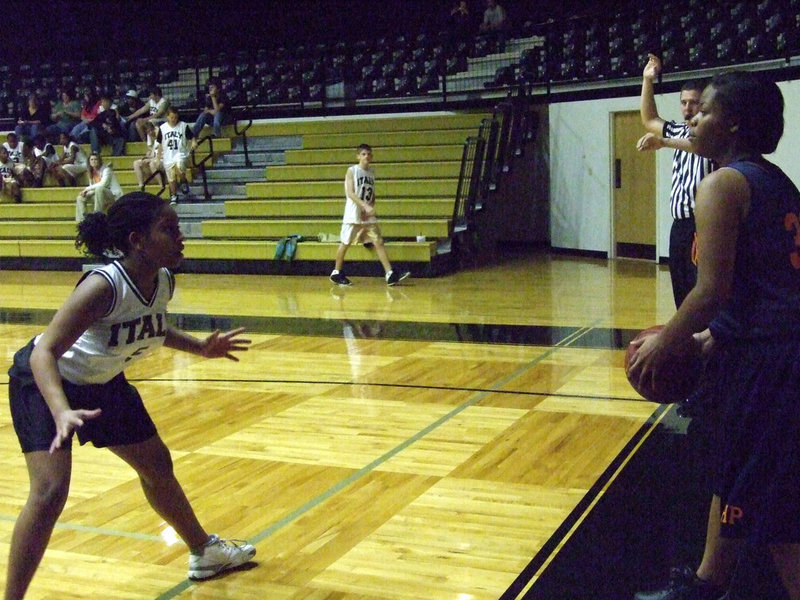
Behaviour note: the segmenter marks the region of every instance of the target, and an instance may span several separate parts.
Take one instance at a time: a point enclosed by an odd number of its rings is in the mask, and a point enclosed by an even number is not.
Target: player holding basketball
[[[352,284],[342,270],[346,253],[352,243],[362,240],[372,244],[385,271],[386,285],[393,286],[410,275],[410,272],[394,272],[386,252],[375,210],[375,173],[370,167],[373,155],[371,146],[362,143],[357,149],[357,164],[349,167],[346,173],[345,182],[346,203],[334,269],[330,276],[330,280],[337,285],[348,286]]]
[[[190,152],[197,147],[197,142],[188,124],[180,120],[178,110],[171,106],[167,110],[167,121],[161,124],[157,133],[158,151],[158,157],[166,174],[171,196],[170,203],[175,205],[178,200],[178,188],[180,182],[181,194],[188,195],[189,191],[187,175],[187,168]]]
[[[700,182],[696,210],[699,279],[661,334],[645,340],[634,355],[629,374],[643,382],[671,376],[661,368],[667,358],[700,331],[710,357],[698,398],[713,407],[714,445],[714,495],[711,503],[704,556],[697,572],[679,573],[665,590],[638,597],[718,600],[728,586],[744,540],[768,546],[789,598],[800,600],[800,412],[798,408],[797,378],[800,371],[800,192],[781,170],[761,156],[774,151],[783,132],[783,99],[778,86],[751,73],[737,72],[716,76],[702,94],[699,113],[692,119],[690,138],[694,151],[717,162],[720,168]],[[734,598],[730,591],[723,598]]]
[[[216,331],[201,341],[167,324],[167,306],[175,285],[171,270],[182,260],[183,239],[175,211],[158,196],[137,192],[122,196],[106,213],[91,213],[80,223],[77,243],[97,255],[112,249],[123,253],[121,259],[85,275],[42,334],[16,353],[9,375],[9,399],[13,422],[26,460],[30,479],[29,497],[16,522],[11,540],[5,600],[22,599],[43,555],[56,522],[67,500],[71,473],[71,441],[76,431],[81,444],[91,441],[96,447],[107,447],[135,469],[149,504],[178,534],[190,549],[189,578],[204,579],[247,562],[256,554],[253,545],[222,540],[203,529],[173,471],[170,454],[148,414],[137,390],[127,382],[122,369],[163,345],[209,358],[223,357],[238,361],[232,352],[246,350],[250,341],[241,337],[242,328],[223,333]]]

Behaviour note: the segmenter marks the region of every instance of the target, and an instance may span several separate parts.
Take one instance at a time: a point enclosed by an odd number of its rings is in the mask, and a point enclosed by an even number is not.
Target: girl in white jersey
[[[171,326],[166,319],[166,306],[175,286],[170,270],[182,260],[183,238],[175,211],[158,196],[137,191],[123,196],[107,213],[90,213],[80,224],[77,243],[96,256],[112,249],[123,254],[121,259],[85,275],[44,331],[16,354],[9,375],[9,402],[14,424],[31,478],[29,498],[15,524],[11,543],[5,599],[14,600],[23,598],[66,501],[70,482],[72,435],[76,433],[81,444],[90,441],[97,447],[107,447],[136,470],[150,506],[177,532],[190,549],[189,578],[201,580],[250,561],[256,549],[245,542],[233,543],[208,534],[199,522],[181,486],[174,475],[169,451],[162,441],[135,388],[126,381],[123,368],[162,345],[207,357],[223,357],[238,360],[231,352],[245,350],[250,341],[241,337],[242,328],[223,333],[217,331],[201,341]]]

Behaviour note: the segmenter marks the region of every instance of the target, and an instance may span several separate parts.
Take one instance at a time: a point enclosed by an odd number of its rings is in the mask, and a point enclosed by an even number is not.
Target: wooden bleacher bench
[[[476,134],[483,113],[437,114],[416,116],[398,115],[384,118],[290,119],[256,123],[247,131],[248,140],[271,138],[276,152],[282,153],[286,164],[269,164],[265,167],[266,181],[245,183],[245,198],[224,200],[224,217],[200,218],[202,237],[186,239],[183,268],[189,272],[328,273],[335,255],[344,207],[344,172],[355,160],[355,147],[361,143],[371,143],[375,152],[375,168],[378,178],[378,213],[390,257],[395,265],[412,269],[416,276],[433,275],[448,269],[448,257],[439,255],[439,241],[448,240],[465,138]],[[74,247],[74,201],[82,186],[68,188],[24,189],[22,205],[0,204],[0,268],[72,268],[87,261]],[[125,192],[137,190],[132,162],[146,153],[144,143],[127,143],[125,156],[104,156],[104,161],[110,161]],[[348,254],[348,272],[357,275],[381,271],[373,251],[355,243]],[[291,262],[274,259],[278,240],[293,233],[304,236]],[[230,152],[235,142],[225,137],[213,140],[215,154]],[[148,190],[156,192],[161,186],[151,185]],[[230,126],[222,134],[233,134]]]

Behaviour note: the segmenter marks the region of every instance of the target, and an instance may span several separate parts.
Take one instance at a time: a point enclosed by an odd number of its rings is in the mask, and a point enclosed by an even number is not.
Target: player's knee
[[[32,506],[38,514],[57,517],[63,509],[67,501],[69,490],[69,477],[32,483],[29,495],[28,503]]]

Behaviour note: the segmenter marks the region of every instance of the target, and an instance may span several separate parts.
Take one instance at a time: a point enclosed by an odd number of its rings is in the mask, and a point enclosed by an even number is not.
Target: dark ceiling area
[[[203,53],[326,43],[333,41],[354,41],[423,31],[436,32],[447,27],[447,18],[455,0],[399,0],[354,2],[350,0],[218,0],[214,1],[140,0],[51,0],[44,3],[13,0],[4,4],[6,41],[16,40],[1,53],[0,62],[12,64],[41,61],[55,62],[60,58],[98,60],[124,57],[178,55],[195,56]],[[541,22],[621,8],[625,2],[604,0],[543,1],[539,0],[499,0],[512,23]],[[474,21],[479,23],[486,0],[468,0]]]

